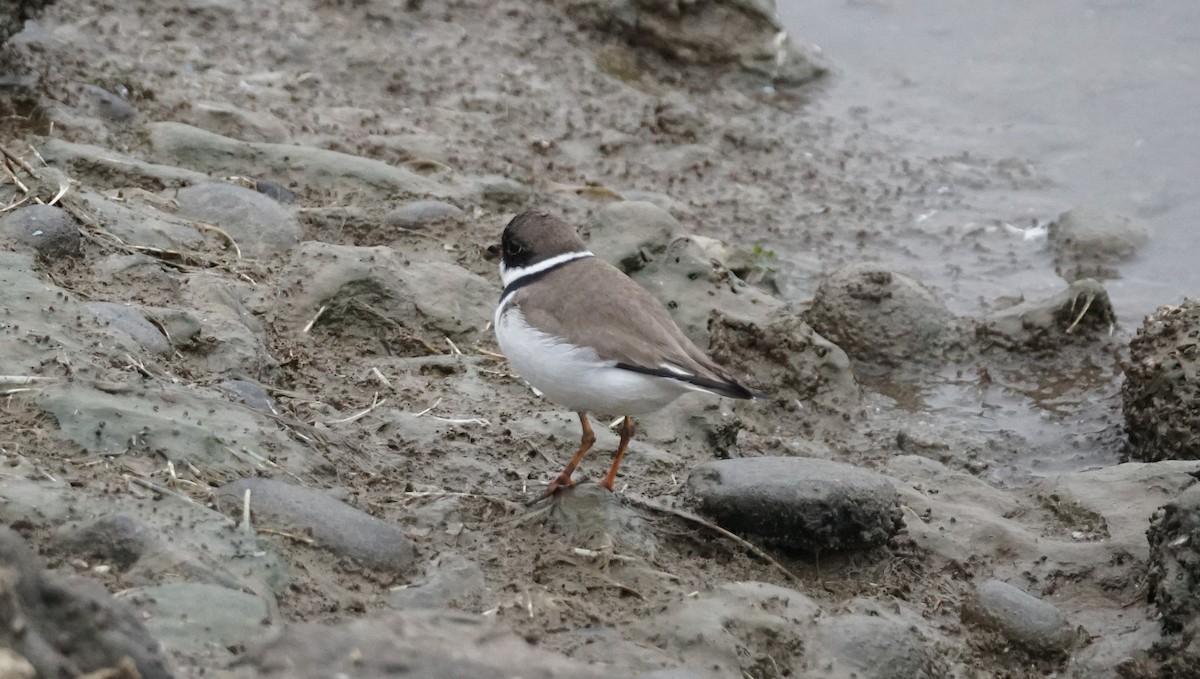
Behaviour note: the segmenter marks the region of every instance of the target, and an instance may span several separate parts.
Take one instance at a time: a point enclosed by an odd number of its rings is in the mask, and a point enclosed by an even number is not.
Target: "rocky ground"
[[[1008,191],[1014,203],[1045,180],[1013,159],[931,158],[903,152],[853,119],[819,119],[805,111],[826,66],[776,36],[777,27],[750,2],[667,3],[283,0],[247,5],[229,0],[100,3],[60,0],[6,46],[4,214],[0,232],[0,498],[0,677],[100,677],[514,676],[775,677],[1197,676],[1200,519],[1193,385],[1197,324],[1193,306],[1160,310],[1130,347],[1102,285],[1147,235],[1129,220],[1077,210],[1026,232],[974,206],[980,192]],[[688,397],[643,421],[614,496],[586,483],[539,510],[524,506],[561,467],[579,435],[573,416],[539,399],[505,367],[488,327],[500,284],[485,249],[519,210],[548,209],[578,222],[593,248],[662,298],[689,335],[774,400],[742,403]],[[955,235],[925,231],[919,216],[933,209],[973,214],[981,227]],[[897,251],[953,274],[925,283],[872,262]],[[996,272],[1026,271],[1043,284],[1029,300],[986,286]],[[598,476],[617,435],[598,425],[598,446],[583,471]],[[1037,258],[1018,256],[1029,239],[1045,239]]]

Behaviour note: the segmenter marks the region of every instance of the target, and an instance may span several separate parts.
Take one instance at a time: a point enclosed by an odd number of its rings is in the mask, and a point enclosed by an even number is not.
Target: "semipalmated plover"
[[[580,446],[571,461],[534,502],[575,484],[570,477],[595,440],[587,416],[588,412],[624,416],[615,458],[601,485],[611,491],[620,465],[634,431],[632,416],[649,413],[664,407],[686,392],[697,391],[739,399],[764,397],[738,383],[683,334],[660,301],[617,268],[593,255],[570,223],[541,212],[525,212],[512,219],[503,232],[500,245],[488,249],[500,255],[500,271],[504,287],[494,320],[496,339],[515,372],[549,400],[576,411],[583,429]]]

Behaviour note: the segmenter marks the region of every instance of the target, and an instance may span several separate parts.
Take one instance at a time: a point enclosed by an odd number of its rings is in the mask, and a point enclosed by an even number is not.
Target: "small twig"
[[[69,189],[69,181],[60,186],[59,190],[52,200],[47,204],[52,206],[56,203],[66,194]]]
[[[236,240],[229,234],[218,226],[202,222],[192,222],[193,225],[205,230],[214,232],[221,236],[233,247],[237,259],[242,259],[242,252]]]
[[[192,504],[200,504],[191,498],[185,495],[156,484],[149,480],[141,477],[126,474],[125,477],[129,482],[160,494],[177,498]]]
[[[371,373],[373,377],[386,387],[394,391],[396,389],[391,382],[383,374],[377,367],[371,367]]]
[[[314,317],[305,325],[302,331],[305,334],[309,333],[311,329],[328,308],[328,305],[322,305],[316,313]]]
[[[424,410],[413,414],[416,418],[427,414],[437,407],[441,403],[442,399],[440,396],[433,404]]]
[[[452,424],[477,424],[483,426],[490,426],[490,422],[488,420],[481,418],[446,418],[438,416],[432,416],[432,419]]]
[[[23,386],[40,383],[56,381],[57,378],[33,376],[0,375],[0,385],[7,386]]]
[[[327,421],[324,423],[327,425],[340,424],[353,422],[364,417],[387,402],[387,398],[380,400],[378,398],[378,393],[376,392],[373,397],[372,404],[365,409],[355,414],[340,419]]]
[[[267,528],[259,528],[257,533],[271,535],[275,535],[310,545],[315,544],[315,540],[311,538],[283,531]]]
[[[626,494],[623,496],[633,504],[649,510],[671,515],[700,525],[739,544],[760,558],[766,561],[776,569],[793,581],[797,581],[801,579],[760,548],[734,533],[692,513],[658,504],[645,498],[633,495]]]
[[[251,522],[250,499],[251,501],[251,489],[247,488],[244,492],[243,499],[243,507],[241,527],[242,531],[249,535],[253,534],[253,530]]]
[[[452,350],[453,354],[458,355],[463,355],[463,353],[449,337],[445,337],[445,340]]]
[[[0,152],[8,159],[17,165],[35,179],[39,179],[39,176],[27,162],[14,154],[6,148],[0,145]]]
[[[476,348],[476,351],[484,356],[498,360],[504,360],[507,358],[502,354],[485,349],[481,348]]]

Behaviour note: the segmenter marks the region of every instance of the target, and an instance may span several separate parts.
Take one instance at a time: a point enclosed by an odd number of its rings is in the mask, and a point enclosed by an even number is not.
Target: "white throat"
[[[528,276],[533,276],[570,261],[594,256],[592,252],[585,250],[560,254],[527,267],[508,268],[501,261],[500,269],[503,286],[506,288],[519,280]]]

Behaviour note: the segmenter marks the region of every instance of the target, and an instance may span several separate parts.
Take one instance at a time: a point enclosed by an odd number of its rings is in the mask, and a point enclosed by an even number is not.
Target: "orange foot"
[[[526,506],[531,506],[555,495],[566,489],[574,487],[578,482],[572,480],[570,476],[566,474],[561,474],[552,480],[544,492],[530,501],[526,502]]]

